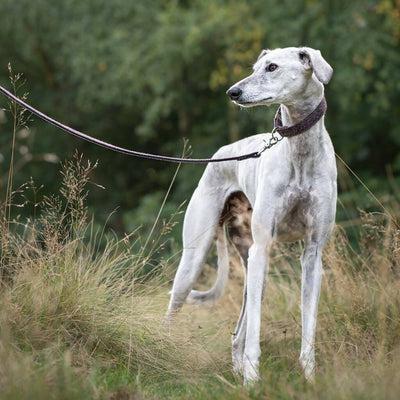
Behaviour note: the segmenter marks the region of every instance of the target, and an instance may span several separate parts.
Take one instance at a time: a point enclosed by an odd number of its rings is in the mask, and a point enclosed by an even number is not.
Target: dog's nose
[[[240,97],[242,93],[242,90],[238,87],[234,87],[236,86],[232,87],[225,93],[233,100],[238,100]]]

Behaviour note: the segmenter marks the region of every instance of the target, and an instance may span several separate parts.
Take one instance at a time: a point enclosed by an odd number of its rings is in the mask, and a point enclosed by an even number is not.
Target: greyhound
[[[324,87],[330,80],[333,70],[317,50],[307,47],[291,48],[263,50],[253,67],[252,74],[231,87],[226,94],[240,107],[280,104],[275,121],[275,130],[281,134],[280,141],[255,159],[208,164],[188,205],[183,226],[183,252],[173,285],[166,320],[169,324],[185,302],[196,304],[213,304],[222,296],[228,277],[229,261],[225,231],[227,230],[240,256],[245,276],[242,308],[235,331],[232,336],[232,359],[235,373],[243,375],[246,384],[259,379],[261,303],[268,273],[269,254],[273,241],[291,242],[303,239],[305,244],[301,257],[302,275],[301,309],[302,313],[302,340],[299,360],[307,380],[313,381],[315,372],[315,354],[314,347],[318,305],[322,272],[322,250],[334,227],[337,193],[337,173],[333,145],[324,125],[325,102]],[[199,275],[215,236],[218,258],[218,275],[215,285],[206,292],[191,290]],[[225,157],[261,148],[269,134],[258,134],[220,148],[213,157]]]

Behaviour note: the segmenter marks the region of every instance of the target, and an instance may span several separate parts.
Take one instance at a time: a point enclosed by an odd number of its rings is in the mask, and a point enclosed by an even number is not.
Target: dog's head
[[[245,107],[250,107],[258,105],[285,104],[292,104],[302,96],[306,90],[310,91],[321,90],[322,84],[327,84],[332,76],[333,71],[332,67],[328,64],[322,56],[319,50],[306,47],[296,48],[295,47],[271,50],[263,50],[254,65],[252,74],[234,85],[227,92],[227,94],[235,104]]]

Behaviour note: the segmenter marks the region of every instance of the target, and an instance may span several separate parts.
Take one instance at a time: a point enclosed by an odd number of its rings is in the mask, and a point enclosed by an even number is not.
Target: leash
[[[128,155],[147,159],[178,163],[213,163],[229,161],[240,161],[248,159],[260,157],[263,151],[269,148],[265,146],[259,151],[254,152],[242,155],[223,158],[216,158],[196,159],[171,157],[140,152],[120,147],[106,142],[83,133],[57,121],[28,104],[1,86],[0,87],[0,92],[13,101],[43,120],[72,135],[92,143],[113,151]]]
[[[90,136],[61,123],[48,116],[22,100],[1,86],[0,87],[0,92],[7,97],[41,119],[72,135],[97,145],[113,151],[132,156],[148,159],[168,162],[181,163],[213,163],[231,161],[241,161],[253,158],[259,158],[264,151],[274,146],[285,137],[292,137],[300,134],[308,130],[320,120],[326,112],[327,106],[325,98],[323,98],[317,108],[302,121],[291,126],[283,126],[281,118],[281,107],[278,108],[274,121],[274,128],[269,139],[264,139],[264,144],[261,150],[242,155],[222,158],[213,158],[197,159],[172,157],[140,152],[120,147]]]

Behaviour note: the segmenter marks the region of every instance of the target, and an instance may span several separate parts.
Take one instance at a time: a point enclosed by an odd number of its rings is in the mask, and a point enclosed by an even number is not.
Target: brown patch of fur
[[[243,261],[247,264],[248,251],[253,242],[251,231],[251,224],[252,208],[247,198],[243,192],[234,192],[227,198],[220,220],[221,225],[226,223],[229,235],[231,240]]]

